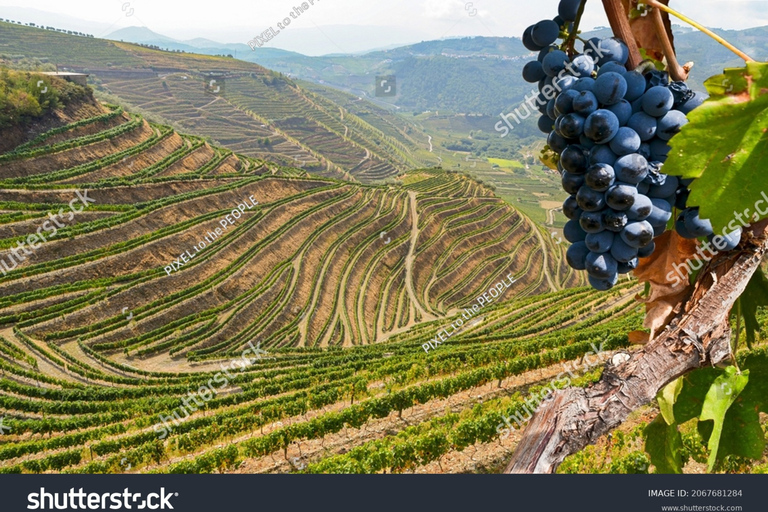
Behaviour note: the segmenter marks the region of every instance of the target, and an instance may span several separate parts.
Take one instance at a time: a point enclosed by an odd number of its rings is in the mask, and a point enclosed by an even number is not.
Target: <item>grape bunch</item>
[[[698,209],[687,206],[690,181],[660,172],[670,150],[668,142],[687,122],[686,114],[704,102],[706,94],[691,91],[684,82],[670,82],[668,74],[643,65],[636,70],[628,71],[625,66],[630,54],[627,46],[618,38],[593,38],[586,42],[582,52],[571,56],[554,44],[563,34],[572,31],[581,0],[561,0],[559,7],[559,16],[528,27],[523,36],[523,44],[530,50],[539,52],[537,60],[528,62],[523,69],[523,79],[538,85],[539,128],[548,135],[547,146],[559,156],[558,166],[564,190],[571,195],[563,204],[563,211],[568,220],[563,230],[564,236],[571,244],[566,253],[568,264],[574,269],[587,271],[590,284],[598,290],[608,290],[617,283],[619,274],[629,273],[638,266],[639,258],[651,256],[655,249],[654,239],[664,233],[675,209],[682,210],[675,223],[676,231],[685,238],[715,237],[709,220],[699,218]],[[741,234],[739,230],[724,236],[725,250],[733,249],[740,241]]]

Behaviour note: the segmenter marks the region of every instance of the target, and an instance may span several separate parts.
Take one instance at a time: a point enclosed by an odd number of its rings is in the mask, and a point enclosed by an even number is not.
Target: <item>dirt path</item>
[[[558,291],[560,288],[556,286],[551,276],[549,268],[549,254],[548,254],[546,242],[540,231],[531,219],[527,219],[539,240],[541,247],[543,255],[543,271],[549,285],[552,291]]]
[[[421,322],[437,319],[437,317],[427,312],[422,306],[417,297],[413,284],[413,266],[416,243],[420,232],[418,227],[419,219],[417,209],[416,192],[409,190],[409,196],[411,215],[413,221],[412,226],[408,252],[405,262],[406,272],[406,287],[411,303],[411,307],[416,309],[422,315]]]

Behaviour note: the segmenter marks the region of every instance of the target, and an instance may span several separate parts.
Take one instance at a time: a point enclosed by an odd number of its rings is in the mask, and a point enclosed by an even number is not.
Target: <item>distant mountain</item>
[[[139,27],[133,26],[117,30],[105,36],[105,39],[117,40],[136,43],[149,44],[155,44],[159,45],[163,43],[179,43],[176,40],[157,33],[146,27]]]

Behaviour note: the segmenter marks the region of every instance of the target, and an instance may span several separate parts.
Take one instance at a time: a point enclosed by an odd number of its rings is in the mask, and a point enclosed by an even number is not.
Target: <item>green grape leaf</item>
[[[765,184],[765,170],[768,165],[768,63],[749,62],[744,68],[726,70],[724,74],[715,76],[705,82],[711,98],[689,114],[689,123],[671,141],[673,148],[664,166],[664,173],[671,175],[680,175],[686,178],[698,178],[692,183],[688,205],[700,205],[700,216],[710,220],[716,233],[733,231],[739,224],[748,224],[754,214],[756,220],[768,215],[768,187],[761,188],[759,184]]]
[[[674,418],[680,425],[700,415],[706,396],[716,378],[724,372],[715,368],[705,368],[697,370],[686,375],[682,379],[683,385],[674,405]]]
[[[683,378],[679,378],[664,387],[657,397],[657,400],[660,410],[662,416],[668,425],[675,425],[674,406],[683,387]]]
[[[656,468],[656,473],[667,474],[681,474],[683,465],[682,456],[683,445],[682,438],[676,424],[668,425],[660,413],[644,430],[645,442],[645,450],[650,457],[652,463]]]
[[[768,306],[768,280],[761,268],[754,274],[740,298],[741,302],[741,313],[745,321],[747,344],[751,348],[755,340],[755,333],[760,331],[760,324],[757,319],[757,310],[759,306]]]
[[[708,471],[712,471],[717,460],[726,413],[746,386],[749,380],[749,370],[739,374],[735,366],[727,367],[724,373],[717,377],[707,393],[700,416],[700,422],[711,420],[715,423],[708,442],[710,454],[708,462]]]

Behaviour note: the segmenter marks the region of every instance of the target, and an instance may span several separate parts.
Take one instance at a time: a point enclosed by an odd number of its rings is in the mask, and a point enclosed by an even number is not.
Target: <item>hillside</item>
[[[578,274],[566,270],[562,248],[487,188],[459,174],[430,168],[407,173],[391,186],[367,186],[309,175],[303,170],[233,153],[113,106],[100,105],[83,89],[85,98],[45,117],[46,130],[32,124],[0,129],[0,138],[14,134],[20,145],[0,155],[0,406],[5,431],[0,449],[0,473],[258,473],[497,472],[521,438],[504,426],[516,415],[524,423],[532,400],[553,386],[586,386],[598,377],[603,363],[621,350],[630,350],[627,333],[641,327],[643,314],[634,297],[641,287],[627,279],[608,294],[581,287]],[[649,472],[639,433],[653,415],[648,406],[611,445],[611,472]],[[588,472],[601,469],[592,459],[575,458],[565,463],[564,471]],[[66,87],[54,77],[50,87]]]
[[[279,163],[301,166],[317,174],[366,182],[382,181],[408,169],[436,163],[437,159],[427,152],[426,136],[410,135],[401,128],[403,122],[394,123],[385,117],[376,123],[388,126],[390,133],[386,133],[329,101],[305,91],[290,79],[257,65],[231,58],[162,51],[138,45],[70,35],[27,26],[0,23],[0,42],[7,64],[32,66],[39,61],[39,68],[53,69],[51,63],[79,72],[89,73],[96,88],[109,100],[155,117],[197,135],[211,138],[229,149],[254,158],[268,158]]]
[[[506,275],[518,277],[513,294],[537,293],[582,283],[580,276],[566,268],[562,249],[524,217],[478,183],[461,175],[435,170],[413,171],[393,186],[365,187],[309,175],[303,171],[233,153],[113,107],[95,115],[55,128],[0,156],[0,199],[5,209],[0,258],[13,262],[11,247],[41,223],[46,211],[68,204],[76,190],[88,190],[89,206],[34,253],[9,270],[0,285],[5,306],[0,312],[0,323],[22,322],[34,337],[51,340],[78,337],[98,350],[148,354],[216,354],[234,352],[247,341],[258,337],[265,346],[346,346],[378,342],[421,321],[445,316]],[[124,307],[133,312],[129,330],[125,328]],[[34,279],[36,292],[30,297],[29,288]]]

